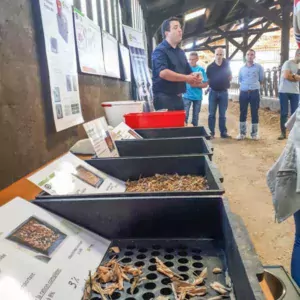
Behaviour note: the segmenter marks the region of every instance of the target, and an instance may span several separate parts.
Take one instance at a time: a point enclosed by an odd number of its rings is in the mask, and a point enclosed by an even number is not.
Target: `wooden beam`
[[[217,34],[218,33],[225,38],[236,47],[240,50],[244,49],[243,48],[243,46],[237,42],[224,31],[219,28],[217,28],[216,32],[217,30]]]
[[[270,10],[257,3],[253,0],[240,0],[240,2],[244,4],[251,9],[255,11],[261,16],[263,16],[277,25],[282,28],[283,24],[282,20],[280,18],[277,14]]]
[[[184,39],[185,40],[189,38],[203,38],[209,36],[213,37],[214,36],[218,35],[219,34],[209,31],[211,32],[206,32],[208,33],[198,35],[195,31],[195,33],[192,33],[186,36],[185,34]],[[243,35],[243,31],[239,30],[237,31],[232,31],[226,32],[227,35],[233,38],[234,37],[240,37]],[[261,29],[249,29],[248,32],[248,36],[259,34],[261,31]],[[264,32],[272,32],[280,30],[280,28],[278,27],[272,27],[274,28],[269,28]],[[220,38],[217,39],[223,39],[224,37]]]
[[[250,43],[247,47],[246,52],[253,47],[260,37],[266,32],[268,28],[272,23],[270,20],[269,22],[267,22],[263,28],[262,28],[260,33],[256,35],[256,36]]]
[[[230,60],[236,55],[239,50],[237,47],[234,52],[229,56],[229,60]]]
[[[213,52],[211,53],[215,53],[215,49],[220,48],[226,49],[225,48],[227,47],[224,45],[216,46],[212,46],[206,45],[208,46],[200,46],[202,47],[196,46],[190,49],[184,50],[189,52],[192,51],[205,51],[207,50]]]
[[[209,14],[207,17],[206,23],[206,27],[208,27],[214,24],[216,20],[222,17],[222,12],[225,6],[229,4],[224,1],[215,1],[209,9]]]

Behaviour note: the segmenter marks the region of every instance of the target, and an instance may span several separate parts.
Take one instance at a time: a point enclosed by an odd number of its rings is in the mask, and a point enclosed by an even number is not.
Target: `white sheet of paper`
[[[64,300],[68,299],[81,300],[86,280],[90,271],[93,273],[100,263],[110,245],[110,241],[99,236],[18,197],[6,204],[0,208],[0,300]]]
[[[130,56],[128,48],[127,49],[124,45],[120,44],[120,48],[121,58],[125,75],[125,81],[131,82],[131,71]]]
[[[85,16],[78,10],[74,7],[74,14],[76,39],[80,66],[82,72],[91,74],[100,75],[104,75],[106,74],[104,65],[104,61],[102,43],[102,36],[101,32],[100,27],[95,24],[92,20]]]
[[[124,192],[126,188],[124,182],[110,176],[96,169],[74,155],[70,153],[68,153],[48,165],[27,179],[51,195],[97,194],[100,193],[113,193]]]
[[[106,121],[105,117],[102,117],[89,122],[88,122],[83,125],[85,130],[87,134],[90,139],[95,151],[96,155],[99,157],[118,157],[119,155],[117,148],[112,137]]]
[[[119,54],[118,49],[118,42],[113,36],[108,33],[102,30],[103,45],[104,61],[106,73],[107,76],[115,78],[120,78]]]

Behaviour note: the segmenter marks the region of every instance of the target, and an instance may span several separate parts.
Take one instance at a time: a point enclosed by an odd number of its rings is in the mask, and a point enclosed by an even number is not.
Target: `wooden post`
[[[282,1],[282,7],[281,5],[282,13],[282,20],[283,24],[281,32],[281,65],[280,63],[281,67],[285,61],[289,59],[289,52],[290,32],[290,15],[291,9],[289,5],[284,4],[284,1]]]
[[[226,47],[226,59],[230,58],[229,57],[229,43],[227,39],[225,39]]]

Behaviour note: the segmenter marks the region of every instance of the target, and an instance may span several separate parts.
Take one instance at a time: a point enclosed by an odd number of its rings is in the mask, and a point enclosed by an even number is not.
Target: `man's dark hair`
[[[256,51],[252,49],[250,49],[246,52],[254,52],[252,53],[256,54]]]
[[[170,23],[173,21],[178,21],[180,24],[180,19],[176,17],[171,17],[168,19],[163,21],[161,28],[162,37],[165,38],[165,33],[166,31],[170,31]]]

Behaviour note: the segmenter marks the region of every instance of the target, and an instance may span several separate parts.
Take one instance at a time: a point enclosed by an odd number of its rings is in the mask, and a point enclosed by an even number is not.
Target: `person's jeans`
[[[193,107],[192,122],[193,126],[198,126],[199,114],[201,110],[201,106],[202,102],[201,100],[191,100],[184,98],[183,98],[185,113],[186,111],[186,123],[188,123],[190,108],[193,103]]]
[[[228,91],[217,91],[211,90],[209,94],[209,112],[208,125],[212,135],[214,136],[215,134],[216,112],[218,107],[219,107],[219,127],[221,135],[222,136],[226,135],[227,134],[226,121],[226,113],[228,106]]]
[[[299,211],[295,213],[294,217],[295,221],[296,232],[295,236],[295,240],[292,257],[291,266],[291,270],[292,276],[295,281],[298,285],[300,288],[300,209]]]
[[[279,93],[280,109],[280,126],[282,134],[286,135],[286,130],[285,123],[287,122],[289,109],[289,103],[290,101],[291,115],[297,110],[299,103],[299,94],[289,93]]]
[[[172,95],[161,93],[157,93],[155,94],[154,95],[154,106],[156,110],[167,109],[170,111],[183,110],[184,110],[184,107],[182,97],[176,94]]]
[[[240,103],[240,122],[243,123],[247,121],[248,106],[250,103],[251,112],[252,124],[258,124],[259,122],[259,117],[258,112],[260,104],[260,95],[259,90],[255,90],[251,91],[240,91],[239,101]]]

